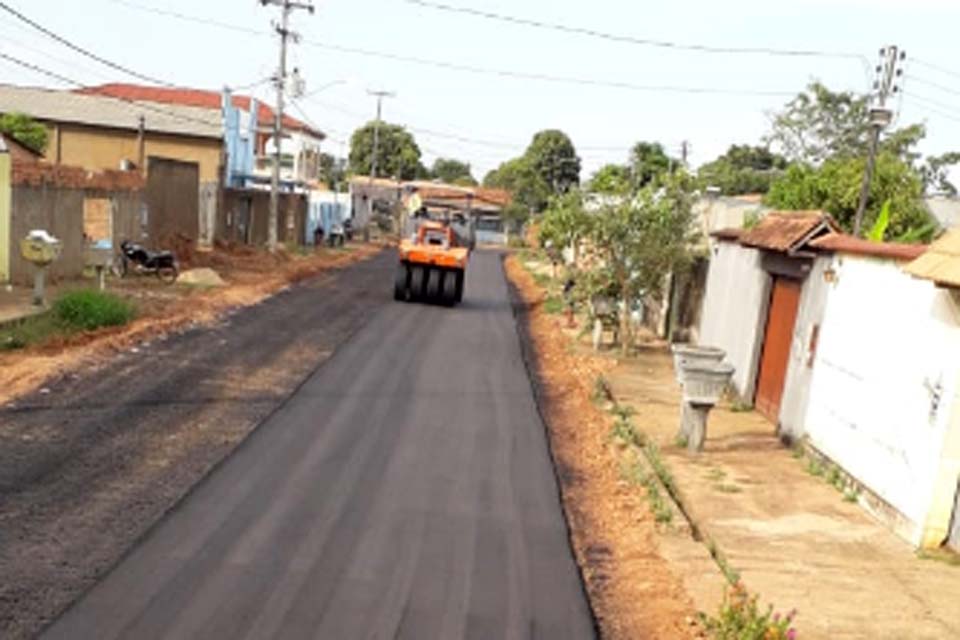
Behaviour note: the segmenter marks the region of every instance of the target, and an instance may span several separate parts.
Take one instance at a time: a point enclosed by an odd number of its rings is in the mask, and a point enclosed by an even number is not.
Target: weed
[[[547,289],[551,283],[551,279],[548,274],[538,273],[533,274],[533,278],[537,285]]]
[[[622,420],[629,420],[636,412],[634,408],[628,405],[623,405],[617,404],[610,409],[611,413],[619,419]]]
[[[671,524],[673,517],[673,512],[661,494],[655,478],[652,474],[647,474],[643,479],[643,483],[651,510],[657,523],[664,524]]]
[[[722,483],[714,485],[714,489],[722,493],[733,494],[742,493],[742,488],[736,485],[727,483]]]
[[[934,561],[953,566],[960,567],[960,555],[946,549],[941,549],[925,550],[921,549],[916,552],[918,559]]]
[[[630,420],[621,418],[615,421],[611,430],[611,436],[615,439],[623,442],[629,445],[634,445],[639,444],[640,436],[636,431],[634,426]]]
[[[647,442],[645,448],[647,458],[665,488],[672,494],[676,494],[676,484],[673,477],[660,456],[658,447],[653,442]]]
[[[739,584],[740,574],[732,568],[724,555],[719,549],[712,537],[708,542],[707,547],[710,554],[720,569],[724,576],[731,585]]]
[[[675,445],[680,448],[686,448],[688,444],[689,440],[687,436],[683,435],[679,435],[675,437],[674,442]]]
[[[845,483],[841,471],[835,466],[831,466],[827,474],[827,482],[833,486],[839,491],[843,491]]]
[[[804,449],[801,445],[797,444],[791,449],[791,454],[794,459],[802,459],[805,455]]]
[[[727,476],[726,472],[719,468],[711,468],[706,477],[710,480],[714,482],[718,482],[722,480]]]
[[[819,461],[811,459],[808,463],[806,467],[806,471],[811,475],[817,477],[822,477],[824,474],[824,469],[822,465]]]
[[[563,312],[565,306],[563,300],[558,296],[549,296],[544,301],[543,308],[546,313],[555,315]]]
[[[749,595],[743,585],[737,581],[725,594],[716,617],[700,614],[700,620],[710,636],[718,640],[793,640],[798,636],[792,621],[796,615],[796,609],[784,615],[774,612],[772,606],[768,606],[765,611],[761,610],[758,597]]]
[[[596,403],[600,403],[606,401],[608,398],[608,385],[607,381],[603,375],[601,373],[595,378],[592,399]]]
[[[753,406],[749,403],[744,402],[738,399],[733,401],[730,408],[731,412],[738,413],[748,412],[753,410]]]
[[[131,321],[136,313],[133,305],[117,295],[94,290],[78,290],[62,294],[53,304],[53,313],[57,320],[69,329],[78,330],[93,330],[103,327],[124,325]]]
[[[843,498],[845,502],[854,503],[858,502],[859,498],[859,491],[849,489],[844,492]]]

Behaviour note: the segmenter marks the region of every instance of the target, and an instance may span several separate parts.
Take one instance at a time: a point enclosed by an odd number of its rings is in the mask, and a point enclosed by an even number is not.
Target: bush
[[[136,313],[133,305],[117,295],[93,290],[79,290],[62,294],[54,303],[53,310],[55,317],[66,327],[77,330],[92,330],[103,327],[124,325],[131,321]]]

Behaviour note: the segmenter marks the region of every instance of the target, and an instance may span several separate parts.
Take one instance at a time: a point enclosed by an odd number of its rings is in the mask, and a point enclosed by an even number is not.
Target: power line
[[[911,91],[908,95],[915,100],[941,109],[945,109],[953,113],[960,115],[960,107],[935,100],[923,95],[919,95]]]
[[[170,87],[175,86],[167,82],[138,72],[99,56],[55,33],[16,10],[5,2],[0,1],[0,8],[35,29],[72,50],[115,70],[120,71],[134,77],[145,81]]]
[[[792,97],[796,95],[795,91],[759,90],[749,89],[729,89],[717,87],[691,87],[667,85],[644,85],[628,82],[599,80],[588,78],[509,70],[449,62],[375,50],[331,44],[326,42],[304,39],[302,44],[323,50],[388,60],[447,70],[515,79],[581,86],[590,86],[644,92],[659,92],[710,95],[769,97]],[[173,11],[146,6],[126,0],[109,0],[114,3],[134,9],[198,24],[215,27],[249,35],[266,36],[271,34],[262,31],[207,18],[196,17]]]
[[[956,95],[960,95],[960,90],[955,89],[948,87],[942,85],[908,73],[907,77],[911,80],[918,83],[938,90]]]
[[[129,98],[116,96],[97,96],[105,97],[127,103],[139,108],[168,116],[178,120],[197,123],[209,126],[222,126],[220,121],[213,121],[181,114],[152,105],[147,102],[134,100]],[[0,58],[16,65],[57,80],[63,83],[83,89],[86,85],[74,79],[7,54],[0,51]]]
[[[912,63],[941,73],[947,75],[960,79],[960,72],[952,71],[936,64],[924,61],[916,58],[912,58]]]
[[[738,47],[683,43],[671,41],[651,39],[611,33],[583,27],[579,27],[501,14],[469,7],[457,6],[425,0],[403,0],[408,3],[436,10],[467,15],[484,19],[509,23],[570,34],[586,36],[617,42],[679,50],[686,50],[717,54],[759,54],[777,56],[842,58],[864,60],[864,56],[856,53],[795,49],[781,49],[765,47]]]

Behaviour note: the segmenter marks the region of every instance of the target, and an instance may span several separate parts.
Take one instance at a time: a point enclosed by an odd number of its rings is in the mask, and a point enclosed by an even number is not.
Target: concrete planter
[[[682,366],[684,385],[684,401],[691,404],[713,406],[718,402],[734,372],[734,366],[720,362],[697,362],[683,361]]]
[[[705,363],[720,363],[723,359],[725,355],[725,351],[716,347],[691,345],[678,343],[671,346],[671,350],[673,354],[675,371],[678,384],[684,385],[684,375],[683,371],[684,363],[696,364]]]

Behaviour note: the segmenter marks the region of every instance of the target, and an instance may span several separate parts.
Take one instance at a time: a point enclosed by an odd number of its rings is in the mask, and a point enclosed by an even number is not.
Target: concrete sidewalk
[[[0,328],[16,323],[46,311],[49,307],[41,307],[32,304],[32,288],[14,287],[9,289],[5,287],[0,287]],[[48,298],[53,292],[48,289]]]
[[[735,411],[726,405],[711,413],[705,452],[691,455],[674,442],[678,427],[680,392],[674,378],[671,357],[664,346],[649,346],[633,358],[620,362],[608,381],[618,402],[636,409],[635,425],[660,446],[662,455],[696,524],[711,538],[750,591],[782,611],[798,608],[797,626],[803,638],[935,638],[960,637],[960,567],[939,561],[918,558],[912,547],[874,520],[858,505],[814,473],[810,463],[779,444],[772,425],[753,411]],[[717,565],[703,560],[703,554],[691,554],[688,542],[665,536],[661,548],[681,576],[698,609],[713,614],[718,606]]]

